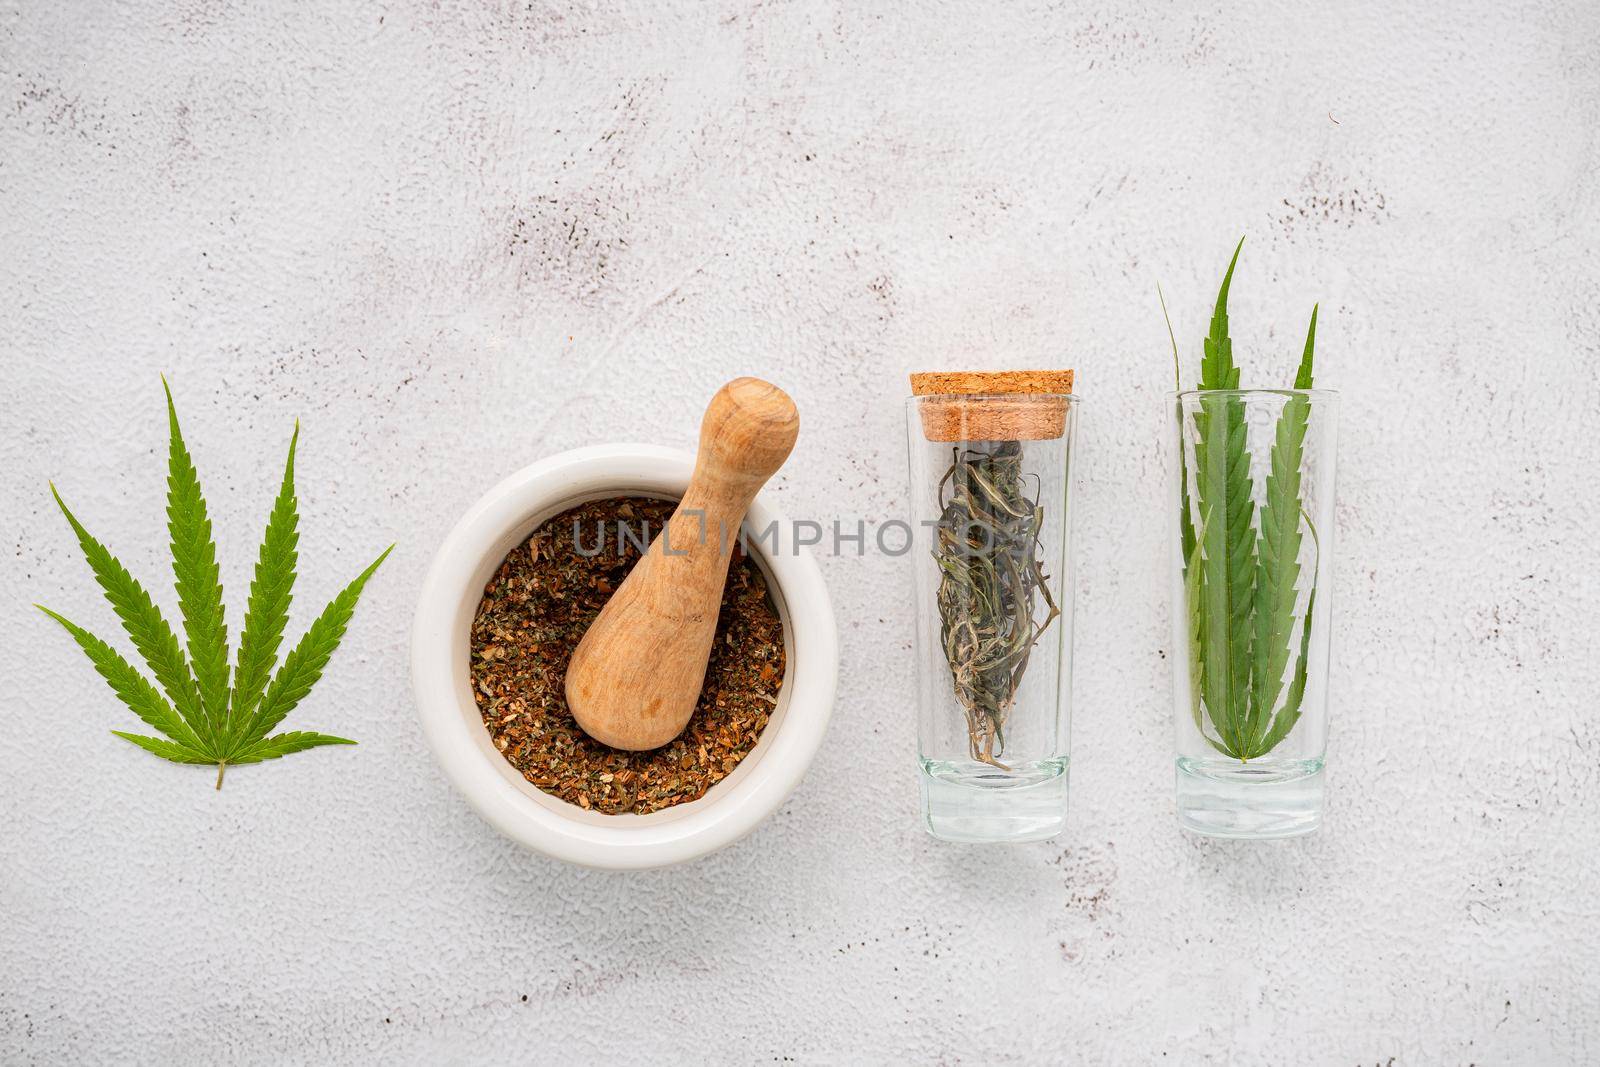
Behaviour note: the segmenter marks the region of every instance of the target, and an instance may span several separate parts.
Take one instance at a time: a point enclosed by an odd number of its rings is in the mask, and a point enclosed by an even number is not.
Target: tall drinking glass
[[[1203,834],[1237,838],[1289,837],[1312,832],[1321,824],[1328,718],[1327,697],[1338,396],[1328,390],[1192,390],[1174,395],[1172,425],[1177,455],[1172,534],[1175,709],[1177,811],[1181,826]]]

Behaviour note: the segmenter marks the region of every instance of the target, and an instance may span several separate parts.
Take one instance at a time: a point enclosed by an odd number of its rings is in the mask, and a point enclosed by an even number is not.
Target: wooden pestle
[[[745,512],[756,493],[787,458],[798,435],[799,417],[793,402],[780,388],[759,379],[744,376],[726,384],[712,398],[703,417],[694,471],[683,498],[667,524],[588,629],[569,662],[565,686],[568,705],[579,726],[594,739],[615,748],[642,752],[667,744],[683,731],[693,714],[703,686],[731,556]]]

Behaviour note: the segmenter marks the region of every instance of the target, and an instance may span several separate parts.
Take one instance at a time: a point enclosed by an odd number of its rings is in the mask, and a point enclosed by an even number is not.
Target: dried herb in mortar
[[[591,740],[575,723],[565,701],[565,669],[582,635],[675,509],[674,502],[641,497],[621,497],[587,502],[548,521],[509,554],[487,585],[471,631],[470,671],[474,694],[494,744],[531,784],[565,801],[606,814],[644,814],[697,799],[730,773],[756,745],[777,701],[785,667],[782,627],[759,569],[736,548],[724,593],[704,688],[689,727],[672,743],[649,752],[623,752]]]

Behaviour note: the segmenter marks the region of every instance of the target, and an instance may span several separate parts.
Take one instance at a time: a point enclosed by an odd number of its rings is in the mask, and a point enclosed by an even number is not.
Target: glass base
[[[948,841],[970,843],[1022,842],[1049,839],[1064,830],[1069,776],[1067,758],[1012,765],[1007,772],[977,761],[945,761],[921,760],[922,809],[926,828],[933,837]]]
[[[1248,764],[1222,757],[1203,759],[1179,757],[1176,763],[1177,820],[1184,829],[1210,836],[1240,839],[1265,839],[1295,837],[1313,832],[1321,825],[1324,763],[1321,759],[1301,760],[1265,760]]]

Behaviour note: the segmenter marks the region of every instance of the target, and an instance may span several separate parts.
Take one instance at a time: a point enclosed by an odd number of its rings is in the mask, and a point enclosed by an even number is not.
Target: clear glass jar
[[[1289,837],[1312,832],[1321,824],[1326,744],[1337,394],[1327,390],[1212,390],[1175,393],[1169,422],[1175,432],[1173,513],[1174,695],[1177,809],[1180,826],[1204,835],[1239,838]]]
[[[911,397],[907,417],[913,536],[911,550],[917,617],[918,743],[923,817],[928,831],[941,839],[970,842],[1027,841],[1052,837],[1064,827],[1068,786],[1072,617],[1071,460],[1079,398],[1060,393],[1017,396],[947,395]]]

